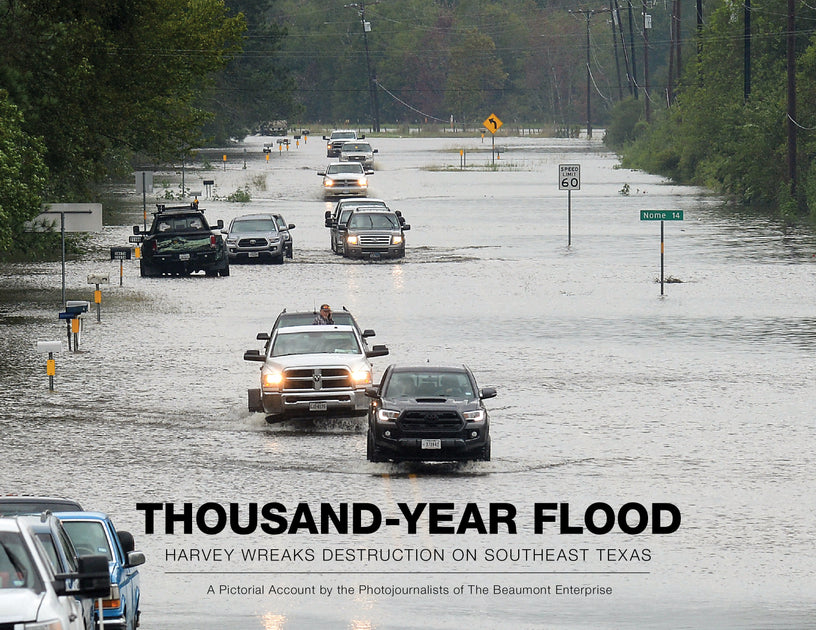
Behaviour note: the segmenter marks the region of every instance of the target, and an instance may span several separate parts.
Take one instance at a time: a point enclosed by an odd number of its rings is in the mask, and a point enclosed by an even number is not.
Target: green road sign
[[[649,220],[672,221],[677,220],[682,221],[684,217],[684,213],[682,210],[678,211],[654,211],[642,210],[640,213],[640,221]]]

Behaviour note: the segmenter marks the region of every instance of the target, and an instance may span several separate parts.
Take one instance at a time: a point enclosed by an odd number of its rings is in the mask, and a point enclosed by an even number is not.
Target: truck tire
[[[375,446],[373,437],[370,431],[367,434],[367,457],[368,461],[376,463],[387,461],[381,454],[379,450]]]
[[[482,461],[491,461],[491,440],[489,436],[485,445],[483,448],[481,456],[479,459]]]

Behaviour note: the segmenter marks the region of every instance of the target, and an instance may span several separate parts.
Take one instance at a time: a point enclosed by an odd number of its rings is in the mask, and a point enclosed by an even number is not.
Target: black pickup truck
[[[223,229],[223,220],[219,219],[216,225],[211,228],[204,215],[204,210],[199,208],[197,202],[186,205],[170,206],[158,204],[150,229],[146,232],[141,231],[139,225],[133,226],[134,239],[141,243],[140,271],[142,276],[147,277],[166,275],[186,275],[203,270],[207,276],[229,276],[229,259],[226,243],[221,233],[213,231]]]

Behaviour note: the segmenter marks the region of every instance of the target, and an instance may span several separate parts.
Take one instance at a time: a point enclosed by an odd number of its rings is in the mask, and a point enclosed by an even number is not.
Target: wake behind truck
[[[186,205],[168,206],[158,203],[151,227],[146,231],[142,231],[138,225],[133,227],[134,238],[130,239],[141,243],[140,273],[144,277],[155,277],[165,275],[189,275],[198,271],[204,271],[207,276],[229,276],[229,257],[225,240],[220,231],[224,227],[223,220],[219,219],[214,227],[210,226],[204,214],[204,210],[199,208],[197,201]]]

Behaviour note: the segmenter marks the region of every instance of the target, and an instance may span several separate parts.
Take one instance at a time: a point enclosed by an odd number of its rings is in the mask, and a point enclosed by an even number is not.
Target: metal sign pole
[[[66,290],[65,286],[66,282],[65,275],[66,275],[65,268],[66,253],[65,240],[65,213],[60,211],[61,223],[61,227],[62,271],[62,304],[64,309],[66,302]]]
[[[568,190],[568,247],[571,246],[571,190]]]
[[[143,203],[143,221],[144,231],[146,231],[146,172],[142,170],[142,181]]]
[[[661,296],[665,295],[664,294],[664,222],[662,219],[660,223],[661,228],[660,247],[660,268]]]

